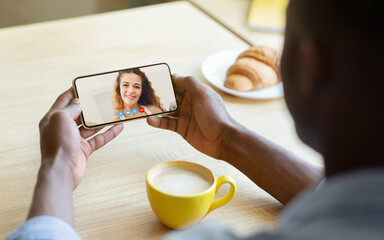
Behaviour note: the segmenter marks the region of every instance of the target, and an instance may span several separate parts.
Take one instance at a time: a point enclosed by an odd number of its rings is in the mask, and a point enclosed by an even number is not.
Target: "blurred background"
[[[136,7],[173,1],[176,0],[0,0],[0,28],[40,22],[87,15]]]

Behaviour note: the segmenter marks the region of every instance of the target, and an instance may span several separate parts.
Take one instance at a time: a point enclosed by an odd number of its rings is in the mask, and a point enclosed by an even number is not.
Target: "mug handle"
[[[222,206],[229,202],[234,196],[237,190],[237,186],[234,180],[229,176],[223,175],[225,176],[222,176],[217,179],[217,183],[215,193],[216,194],[220,188],[222,184],[227,183],[229,183],[231,186],[229,191],[227,195],[213,202],[210,207],[208,211],[205,216],[213,210]]]

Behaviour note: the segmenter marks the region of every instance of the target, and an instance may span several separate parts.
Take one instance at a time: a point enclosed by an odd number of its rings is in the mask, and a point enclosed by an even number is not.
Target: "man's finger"
[[[194,95],[199,92],[204,91],[207,85],[203,84],[194,77],[192,76],[187,76],[189,77],[184,77],[183,82],[184,80],[184,91],[187,92],[192,93],[190,94]]]
[[[193,93],[197,91],[203,91],[206,86],[207,85],[203,84],[196,79],[196,78],[191,76],[181,77],[176,74],[173,74],[172,77],[175,88],[176,93],[179,94],[184,94],[187,92]]]
[[[59,96],[51,107],[48,111],[43,117],[40,122],[39,125],[40,128],[48,121],[50,117],[55,111],[60,110],[67,106],[72,100],[74,97],[74,93],[72,87],[71,87],[60,95]]]
[[[118,124],[116,125],[115,125],[103,133],[99,134],[95,136],[89,140],[88,141],[91,147],[91,153],[107,144],[109,142],[120,134],[124,127],[123,128],[123,124]]]
[[[152,116],[147,118],[147,123],[151,126],[158,128],[170,130],[176,132],[177,123],[177,119],[173,119],[165,117],[162,117]]]
[[[87,129],[82,126],[79,129],[80,135],[85,139],[86,139],[92,136],[98,132],[102,129],[104,128]]]
[[[53,110],[59,110],[65,108],[72,100],[75,96],[73,90],[73,88],[71,87],[60,95],[59,96],[54,103],[51,108],[50,111]]]
[[[184,95],[180,93],[176,93],[177,102],[180,106],[182,102],[183,101]]]
[[[79,114],[79,117],[75,119],[76,125],[79,126],[82,124],[81,119]]]
[[[75,120],[79,118],[81,112],[81,108],[80,104],[79,99],[76,98],[71,101],[71,104],[68,105],[62,110],[68,112],[72,117],[73,120]]]
[[[172,76],[173,84],[174,82],[175,92],[178,93],[183,93],[185,88],[185,83],[184,85],[183,77],[181,77],[177,74],[175,72]]]

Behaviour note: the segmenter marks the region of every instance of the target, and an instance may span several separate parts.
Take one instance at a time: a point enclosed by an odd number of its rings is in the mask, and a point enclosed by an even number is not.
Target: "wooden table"
[[[71,86],[72,79],[77,76],[157,62],[167,62],[173,71],[185,75],[193,75],[206,83],[200,71],[201,62],[210,54],[229,48],[244,47],[248,45],[188,2],[170,3],[97,15],[10,28],[0,29],[0,120],[0,236],[1,240],[24,221],[29,207],[40,162],[38,122],[59,94]],[[145,186],[145,174],[151,166],[166,160],[183,160],[197,162],[208,167],[218,176],[225,174],[233,176],[238,184],[238,193],[229,204],[209,214],[202,222],[227,226],[240,235],[244,235],[273,227],[277,213],[281,208],[279,203],[255,185],[239,171],[224,162],[212,159],[198,152],[175,133],[150,127],[143,119],[125,124],[125,130],[119,137],[92,155],[88,162],[86,177],[74,194],[76,228],[83,239],[158,239],[170,231],[157,220],[147,200]],[[247,100],[228,95],[215,89],[221,94],[229,111],[234,118],[249,128],[286,147],[315,164],[320,164],[321,157],[298,141],[283,99],[264,101]]]

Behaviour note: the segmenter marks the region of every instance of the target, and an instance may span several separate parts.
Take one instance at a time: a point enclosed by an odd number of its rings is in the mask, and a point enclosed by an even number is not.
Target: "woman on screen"
[[[148,79],[144,72],[143,72],[138,68],[134,69],[124,70],[119,72],[115,82],[112,101],[115,111],[116,120],[124,120],[124,119],[142,116],[163,112],[163,109],[158,96],[157,97],[151,83]]]

